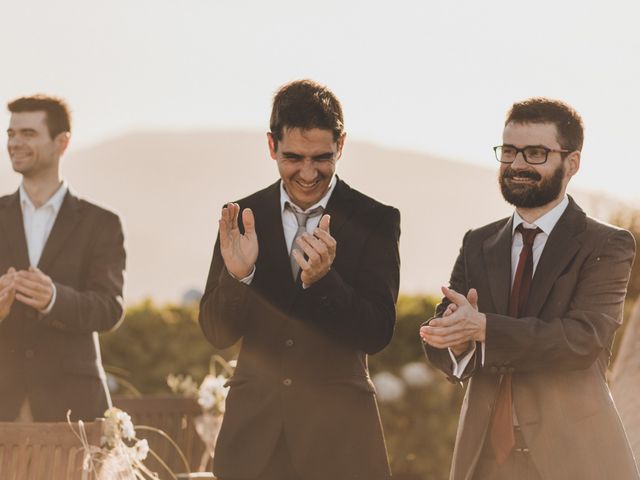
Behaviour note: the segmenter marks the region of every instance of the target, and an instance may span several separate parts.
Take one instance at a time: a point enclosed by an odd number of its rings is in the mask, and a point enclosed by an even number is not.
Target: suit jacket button
[[[292,347],[294,344],[294,340],[292,339],[288,339],[285,341],[285,345],[288,347]]]
[[[35,354],[34,350],[28,349],[25,352],[25,358],[30,359],[34,358]]]
[[[292,385],[292,379],[288,378],[287,378],[283,380],[283,385],[288,387]]]
[[[491,368],[490,366],[490,372],[492,373],[496,373],[498,372],[498,368],[496,366],[492,366]]]

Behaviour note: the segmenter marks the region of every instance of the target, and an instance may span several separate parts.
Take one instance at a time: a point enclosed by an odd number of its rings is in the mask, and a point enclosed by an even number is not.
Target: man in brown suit
[[[634,237],[628,232],[588,217],[565,191],[569,181],[579,170],[583,137],[582,119],[572,108],[561,102],[537,97],[513,105],[505,123],[502,145],[494,148],[500,165],[500,185],[504,198],[516,208],[512,216],[466,233],[441,305],[420,332],[429,360],[455,382],[469,380],[460,418],[450,478],[454,480],[523,479],[566,480],[639,479],[639,474],[605,380],[614,334],[622,322],[623,304],[635,250]]]
[[[103,415],[110,402],[100,355],[97,332],[114,329],[123,317],[122,293],[125,258],[122,229],[117,215],[70,194],[67,183],[61,180],[59,164],[70,138],[70,121],[68,109],[63,101],[51,96],[22,97],[8,104],[11,113],[7,146],[13,169],[23,176],[19,191],[0,199],[0,421],[64,421],[69,409],[73,419],[92,420]]]

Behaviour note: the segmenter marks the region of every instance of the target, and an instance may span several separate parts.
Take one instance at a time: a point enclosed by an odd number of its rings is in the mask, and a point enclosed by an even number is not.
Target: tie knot
[[[319,206],[306,212],[301,211],[290,203],[288,201],[284,206],[293,213],[297,221],[298,227],[306,227],[307,222],[309,218],[315,217],[323,213],[323,207]]]
[[[534,242],[536,236],[543,231],[539,227],[533,228],[525,228],[522,223],[516,227],[516,231],[520,232],[523,238],[523,243],[528,246],[532,246]]]

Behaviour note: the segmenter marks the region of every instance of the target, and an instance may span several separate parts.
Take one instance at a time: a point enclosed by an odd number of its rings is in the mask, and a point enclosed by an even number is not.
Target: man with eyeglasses
[[[455,382],[469,381],[461,414],[450,476],[450,480],[490,480],[525,479],[565,480],[640,479],[623,427],[610,395],[605,376],[615,331],[621,326],[627,284],[635,252],[635,241],[629,232],[589,218],[566,192],[567,184],[580,168],[583,128],[581,118],[575,110],[563,102],[542,98],[533,98],[514,104],[506,118],[502,145],[493,148],[500,165],[499,182],[504,199],[516,208],[512,216],[467,232],[442,301],[437,307],[435,316],[419,329],[429,360]]]

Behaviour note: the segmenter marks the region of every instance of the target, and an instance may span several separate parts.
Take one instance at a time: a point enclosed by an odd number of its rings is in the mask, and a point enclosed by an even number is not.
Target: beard
[[[523,170],[519,171],[512,169],[510,165],[499,178],[499,182],[502,194],[505,200],[513,206],[521,208],[536,208],[541,207],[557,199],[561,192],[563,187],[562,183],[565,173],[564,162],[555,170],[550,177],[543,179],[539,173],[533,170]],[[507,180],[515,176],[528,178],[538,182],[537,184],[522,184],[512,183]]]

